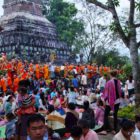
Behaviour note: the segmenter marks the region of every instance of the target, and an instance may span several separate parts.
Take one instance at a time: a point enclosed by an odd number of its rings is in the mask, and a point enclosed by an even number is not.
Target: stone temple
[[[10,55],[17,55],[22,58],[24,55],[27,57],[41,61],[48,61],[52,58],[49,57],[53,54],[55,55],[56,60],[63,61],[67,61],[69,58],[71,50],[71,47],[68,47],[66,43],[58,40],[56,31],[56,27],[42,15],[42,6],[41,0],[4,0],[4,4],[3,6],[4,10],[4,14],[0,19],[0,25],[1,29],[0,34],[0,53],[5,52]]]

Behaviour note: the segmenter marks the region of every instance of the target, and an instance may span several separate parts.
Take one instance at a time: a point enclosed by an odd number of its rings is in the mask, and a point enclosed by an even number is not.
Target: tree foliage
[[[76,18],[77,10],[74,4],[69,3],[62,0],[50,0],[50,6],[49,11],[51,12],[45,12],[45,10],[43,10],[43,12],[46,16],[56,27],[59,39],[68,43],[68,45],[72,46],[74,41],[76,40],[77,36],[79,36],[83,31],[84,30],[82,21],[81,21]]]
[[[102,65],[110,66],[116,68],[118,64],[122,66],[126,64],[129,60],[130,59],[126,56],[121,56],[117,49],[107,49],[101,46],[99,47],[98,47],[96,52],[94,56],[92,61],[97,63],[99,65],[104,64]]]

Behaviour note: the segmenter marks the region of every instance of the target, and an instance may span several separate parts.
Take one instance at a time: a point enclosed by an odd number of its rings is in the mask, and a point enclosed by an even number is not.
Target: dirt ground
[[[103,136],[105,135],[97,135],[99,136],[99,140],[113,140],[113,135],[112,134],[108,134],[108,135]]]

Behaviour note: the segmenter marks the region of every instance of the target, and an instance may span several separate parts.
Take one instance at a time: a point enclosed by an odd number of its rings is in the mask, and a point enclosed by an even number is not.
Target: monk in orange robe
[[[103,66],[102,64],[99,68],[99,71],[100,75],[103,75],[103,69],[104,71]]]
[[[14,92],[16,92],[18,90],[19,78],[15,75],[14,75],[13,88]]]
[[[106,73],[107,75],[108,71],[108,67],[105,66],[104,69],[104,73]]]
[[[7,90],[7,86],[5,77],[2,77],[1,82],[1,86],[3,90],[3,92],[6,92]]]
[[[12,78],[8,76],[7,79],[7,84],[10,89],[12,89]]]
[[[47,79],[49,78],[49,70],[47,65],[44,65],[44,78]]]
[[[11,74],[12,70],[12,64],[9,62],[7,65],[7,72],[8,76],[12,78],[12,72]]]
[[[36,64],[35,72],[37,80],[38,78],[39,80],[40,76],[39,64]]]

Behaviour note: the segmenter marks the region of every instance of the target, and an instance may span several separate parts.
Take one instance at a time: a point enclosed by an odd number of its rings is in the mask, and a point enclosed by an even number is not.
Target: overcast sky
[[[0,0],[0,16],[3,15],[3,10],[2,6],[3,4],[3,0]]]
[[[120,0],[121,2],[120,6],[121,4],[121,8],[123,8],[126,7],[124,8],[128,7],[128,3],[129,5],[128,0]],[[3,1],[5,0],[0,0],[0,16],[4,15],[3,14],[3,7],[2,9]],[[69,2],[73,1],[72,2],[75,0],[65,0],[67,1],[71,1]],[[102,1],[106,1],[104,0],[99,0]],[[79,6],[80,6],[80,5],[79,4]]]

